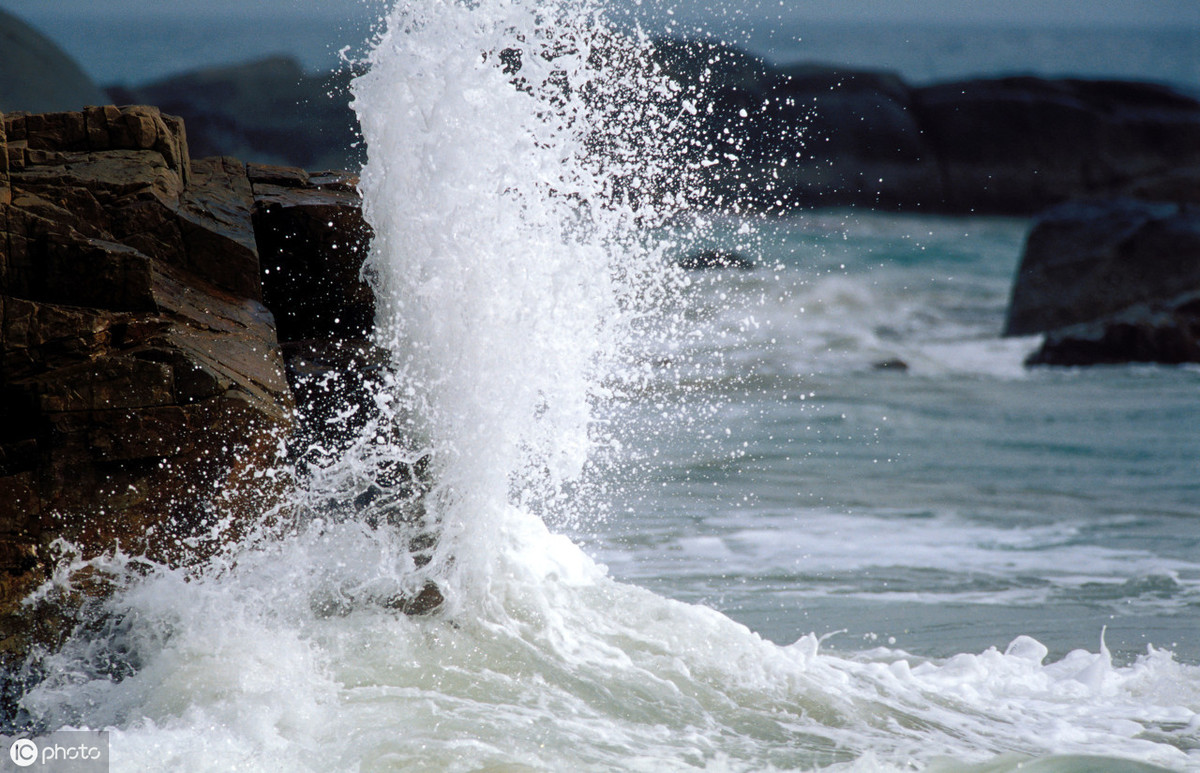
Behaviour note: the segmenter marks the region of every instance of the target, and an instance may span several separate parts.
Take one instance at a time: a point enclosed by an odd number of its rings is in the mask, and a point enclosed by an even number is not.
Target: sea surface
[[[895,71],[914,84],[1007,74],[1137,79],[1200,90],[1200,27],[1157,23],[1138,27],[1115,26],[1084,18],[1077,25],[950,23],[943,24],[885,21],[836,21],[807,19],[803,7],[769,3],[717,4],[702,2],[657,3],[613,0],[609,17],[622,28],[637,24],[651,34],[719,37],[776,63],[816,62]],[[325,71],[365,57],[387,5],[386,0],[333,0],[322,10],[248,3],[234,10],[176,3],[132,10],[117,2],[94,3],[0,0],[0,7],[21,17],[59,44],[101,85],[137,85],[196,68],[233,64],[276,54],[294,56],[308,71]]]
[[[642,68],[635,41],[615,47],[617,66],[596,70],[583,53],[597,30],[621,29],[629,19],[579,0],[415,1],[390,13],[353,97],[371,154],[361,183],[375,233],[369,273],[381,307],[376,338],[393,352],[394,373],[379,384],[369,431],[344,455],[322,459],[281,510],[265,502],[262,532],[188,573],[120,554],[93,562],[121,589],[59,653],[46,653],[23,703],[22,728],[36,734],[67,726],[110,730],[113,770],[514,771],[1099,771],[1200,771],[1200,368],[1143,365],[1078,369],[1024,368],[1039,340],[998,337],[1028,221],[817,210],[781,219],[734,218],[688,211],[669,195],[629,195],[687,175],[663,146],[675,116],[655,112],[670,87]],[[918,33],[823,25],[797,41],[766,34],[771,55],[894,67],[915,81],[1014,71],[1137,76],[1196,86],[1195,40],[1173,30],[1133,31],[1080,58],[1089,30],[1027,30],[960,45],[947,27]],[[270,47],[269,35],[224,39],[201,26],[161,30],[175,52],[90,62],[98,81],[130,81]],[[429,456],[433,487],[415,512],[388,482],[387,469]],[[676,258],[710,246],[736,251],[754,263],[748,270],[681,272]],[[403,616],[391,601],[438,582],[447,604],[430,616]],[[525,91],[478,52],[516,47],[527,53]],[[289,38],[316,68],[331,45],[292,26]],[[413,554],[414,537],[437,536],[428,564]],[[202,58],[187,59],[191,34],[211,41]]]

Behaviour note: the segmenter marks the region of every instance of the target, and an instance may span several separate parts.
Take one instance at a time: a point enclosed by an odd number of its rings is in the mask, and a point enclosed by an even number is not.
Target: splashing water
[[[367,215],[377,234],[367,269],[380,300],[378,335],[394,356],[398,371],[397,413],[411,418],[403,433],[432,456],[430,501],[440,533],[439,561],[461,574],[479,568],[475,558],[495,554],[507,537],[502,507],[518,503],[525,509],[554,514],[565,484],[580,479],[595,437],[594,407],[606,397],[605,377],[621,358],[630,329],[655,306],[663,290],[660,247],[649,246],[639,234],[670,213],[666,146],[651,139],[671,129],[672,83],[655,75],[643,46],[606,28],[597,9],[582,5],[512,3],[478,5],[442,3],[397,8],[371,58],[371,69],[355,84],[355,100],[370,158],[361,178]],[[481,577],[450,583],[452,589],[481,588]]]
[[[1006,648],[934,661],[883,648],[845,657],[823,652],[815,635],[779,647],[718,613],[615,582],[574,544],[545,525],[600,516],[600,479],[619,473],[620,450],[604,427],[604,404],[618,392],[634,400],[650,371],[633,354],[690,334],[682,316],[662,319],[688,285],[664,260],[669,245],[644,234],[663,231],[688,202],[688,154],[667,143],[685,119],[677,88],[656,71],[646,40],[618,31],[588,2],[422,0],[397,6],[353,92],[370,157],[361,182],[375,237],[366,271],[379,297],[378,342],[392,354],[392,371],[379,383],[371,422],[345,454],[313,469],[291,504],[302,515],[284,535],[273,529],[197,571],[172,570],[119,555],[94,564],[124,585],[60,651],[41,658],[41,677],[21,703],[30,728],[81,726],[111,729],[113,770],[799,770],[1149,770],[1151,765],[1200,769],[1200,673],[1156,649],[1128,666],[1115,666],[1104,645],[1048,663],[1046,647],[1024,636]],[[414,594],[429,580],[438,584],[446,602],[432,615],[402,615],[387,600]],[[421,468],[420,506],[399,479]]]

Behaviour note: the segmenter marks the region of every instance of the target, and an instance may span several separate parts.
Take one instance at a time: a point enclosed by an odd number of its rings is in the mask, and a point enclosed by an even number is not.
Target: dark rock
[[[775,67],[729,45],[711,41],[656,41],[657,57],[668,74],[682,86],[678,98],[696,103],[698,116],[691,127],[692,164],[702,166],[705,190],[699,204],[720,209],[782,211],[798,207],[847,205],[940,212],[1032,214],[1056,203],[1083,196],[1128,194],[1184,200],[1200,189],[1200,101],[1156,84],[1021,77],[965,81],[913,89],[892,74],[816,65]]]
[[[224,157],[200,159],[192,162],[190,184],[180,197],[178,214],[182,238],[186,246],[185,264],[211,281],[242,297],[262,301],[259,260],[255,231],[252,219],[253,194],[245,166],[237,159]]]
[[[1200,102],[1160,85],[1109,81],[1049,80],[1030,76],[943,84],[913,91],[920,124],[936,155],[943,179],[945,210],[1029,213],[1072,198],[1115,193],[1141,179],[1200,163]]]
[[[1120,195],[1147,201],[1166,201],[1196,205],[1200,205],[1200,165],[1167,169],[1160,173],[1137,178],[1117,191]]]
[[[309,175],[301,169],[253,165],[248,166],[254,201],[253,220],[262,266],[262,283],[265,302],[275,311],[280,338],[285,342],[318,339],[356,340],[366,338],[374,326],[374,295],[360,275],[372,233],[363,218],[355,178],[344,174]]]
[[[1169,203],[1140,202],[1129,198],[1071,202],[1051,209],[1036,219],[1029,235],[1014,286],[1004,330],[1005,336],[1028,335],[1104,318],[1140,304],[1156,304],[1200,289],[1200,209]]]
[[[893,358],[872,363],[872,368],[876,370],[900,372],[908,372],[909,366],[905,361],[898,358]]]
[[[23,110],[37,113],[53,111],[79,110],[88,105],[104,104],[107,100],[104,94],[72,59],[42,34],[7,12],[0,10],[0,112]]]
[[[285,342],[282,346],[288,380],[297,402],[296,428],[292,440],[300,464],[327,463],[329,459],[338,457],[359,435],[368,422],[374,418],[373,397],[389,372],[390,358],[388,353],[365,340],[350,340],[331,338]]]
[[[444,597],[439,587],[434,582],[427,582],[417,596],[412,598],[397,596],[387,600],[384,605],[389,608],[394,609],[404,614],[416,616],[426,614],[436,610],[444,603]]]
[[[680,258],[676,263],[682,268],[689,270],[702,270],[725,269],[748,270],[754,268],[754,262],[746,257],[734,252],[713,249],[694,252]]]
[[[790,161],[803,146],[804,123],[812,106],[797,104],[777,93],[787,77],[760,58],[717,40],[655,40],[653,57],[681,88],[677,96],[678,134],[688,146],[686,156],[690,166],[704,170],[699,191],[687,191],[700,205],[726,209],[783,209],[793,204],[789,197],[796,191],[777,175],[784,157]]]
[[[0,157],[8,163],[0,188],[0,446],[0,638],[12,652],[29,642],[19,599],[46,579],[55,561],[54,541],[65,538],[89,557],[116,548],[177,564],[193,561],[237,534],[272,496],[255,475],[275,466],[280,443],[291,426],[293,405],[270,312],[261,304],[251,185],[243,164],[228,158],[191,161],[181,122],[150,107],[99,107],[76,113],[4,115]]]
[[[1027,365],[1076,366],[1141,362],[1167,364],[1200,363],[1200,295],[1163,304],[1133,309],[1096,322],[1062,328],[1048,333],[1042,345],[1027,361]]]
[[[1116,195],[1183,201],[1200,195],[1200,102],[1164,86],[1139,83],[1020,77],[966,81],[914,88],[893,74],[814,64],[778,67],[719,40],[655,40],[653,59],[681,87],[666,107],[677,115],[675,129],[685,147],[680,154],[697,179],[683,190],[695,205],[724,210],[785,211],[802,207],[854,206],[934,212],[1033,214],[1048,206],[1081,196]],[[309,168],[359,168],[364,159],[355,116],[349,107],[350,69],[318,76],[304,73],[294,60],[278,58],[191,73],[130,89],[113,89],[114,100],[157,104],[187,120],[195,155],[232,155],[252,162]],[[518,75],[519,60],[502,51],[500,65]],[[615,58],[610,66],[642,66]]]
[[[1200,207],[1116,199],[1073,202],[1055,207],[1036,220],[1028,239],[1014,287],[1005,328],[1005,335],[1047,333],[1042,348],[1029,359],[1030,364],[1083,365],[1097,363],[1136,362],[1200,362],[1200,216]]]
[[[776,171],[791,189],[790,199],[794,205],[819,206],[863,205],[884,208],[939,208],[944,196],[937,155],[919,122],[912,91],[897,75],[817,66],[785,68],[786,79],[777,90],[776,98],[805,108],[805,114],[797,117],[803,128],[803,146],[792,148],[794,157]]]

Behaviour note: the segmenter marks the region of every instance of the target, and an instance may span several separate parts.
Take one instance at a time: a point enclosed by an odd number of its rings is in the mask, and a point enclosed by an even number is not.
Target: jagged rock
[[[1077,364],[1146,361],[1172,363],[1200,361],[1200,206],[1124,199],[1074,201],[1049,210],[1037,219],[1029,235],[1013,291],[1004,331],[1006,335],[1048,334],[1042,349],[1031,357],[1030,364]]]
[[[381,415],[376,393],[393,376],[391,354],[370,341],[375,312],[374,295],[361,273],[372,234],[362,215],[356,177],[345,173],[309,173],[299,168],[248,164],[254,199],[254,221],[263,269],[263,296],[276,315],[288,380],[296,400],[296,422],[290,441],[295,469],[302,475],[330,464],[356,443],[369,423],[395,435],[392,439],[403,445],[396,416]],[[430,488],[428,455],[410,464],[397,459],[376,465],[370,483],[349,502],[353,516],[372,528],[399,527],[409,533],[408,546],[416,568],[427,566],[437,544],[436,527],[428,522],[423,498]],[[425,614],[439,608],[444,600],[436,581],[428,579],[414,596],[362,599],[411,615]],[[319,603],[322,615],[336,611]],[[338,512],[339,503],[329,517],[345,517]]]
[[[182,123],[152,107],[99,107],[76,113],[4,115],[0,157],[8,164],[0,183],[0,515],[0,639],[9,650],[19,650],[29,631],[16,607],[22,596],[47,578],[58,539],[74,542],[85,556],[120,548],[175,563],[185,563],[237,534],[249,514],[261,513],[272,495],[256,476],[274,466],[282,438],[292,423],[293,402],[270,312],[261,302],[251,183],[241,162],[225,158],[191,161]],[[227,527],[207,549],[202,538],[221,517]]]
[[[78,110],[88,105],[101,104],[107,101],[103,93],[73,60],[45,36],[11,14],[0,9],[0,111],[9,112],[19,110],[35,112]]]
[[[254,199],[253,216],[262,263],[262,285],[265,302],[275,311],[289,381],[298,404],[295,444],[297,448],[321,447],[323,454],[335,454],[352,441],[370,417],[373,393],[389,364],[388,354],[367,341],[375,320],[374,294],[361,276],[362,263],[367,253],[371,233],[362,216],[356,178],[345,174],[326,173],[313,175],[299,168],[248,164]],[[350,405],[360,407],[352,416],[334,419]]]

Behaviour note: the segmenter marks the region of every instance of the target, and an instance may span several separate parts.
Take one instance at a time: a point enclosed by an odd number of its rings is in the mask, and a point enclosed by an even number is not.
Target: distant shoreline
[[[949,21],[938,23],[779,20],[764,12],[759,18],[737,13],[726,23],[703,20],[708,33],[780,65],[809,62],[895,72],[918,86],[939,81],[1018,74],[1052,77],[1112,78],[1155,82],[1200,91],[1200,27],[1149,25],[1126,28],[1094,23],[1079,26],[990,24]],[[236,64],[271,55],[292,56],[309,72],[329,71],[340,65],[339,51],[347,47],[351,59],[363,56],[378,20],[370,5],[364,3],[351,11],[302,10],[284,18],[277,12],[249,7],[232,13],[207,10],[123,12],[91,8],[71,14],[69,19],[49,8],[0,1],[0,6],[35,26],[73,56],[97,84],[134,86],[200,68]],[[683,13],[671,19],[677,34],[692,36],[702,20]],[[619,23],[630,15],[616,8],[612,15]],[[650,20],[641,19],[648,32],[656,31]]]

